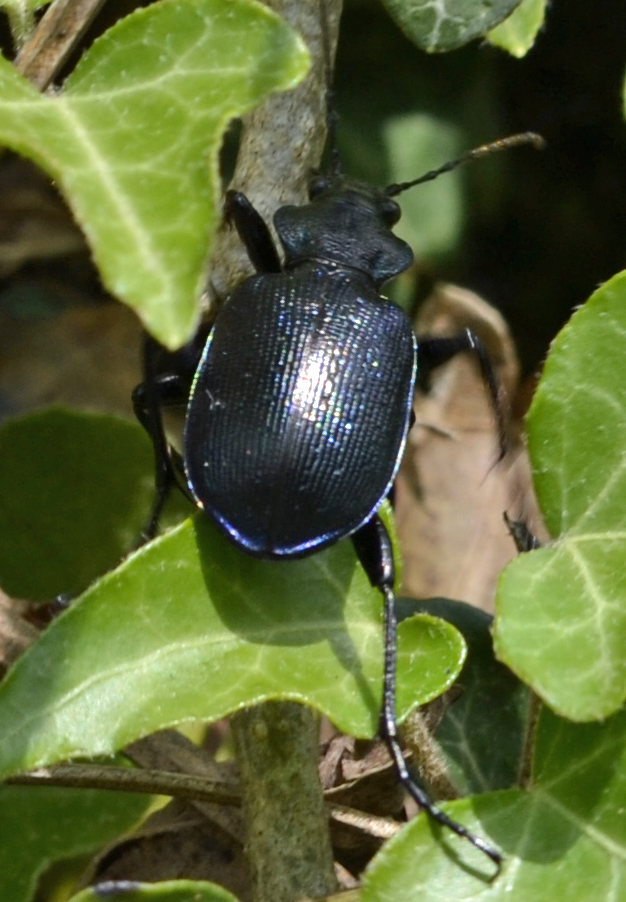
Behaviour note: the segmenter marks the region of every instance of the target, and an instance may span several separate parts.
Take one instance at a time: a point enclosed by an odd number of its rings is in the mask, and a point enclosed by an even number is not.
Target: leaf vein
[[[544,800],[566,820],[573,825],[582,833],[612,856],[626,861],[626,848],[613,840],[605,833],[594,827],[575,813],[569,808],[559,801],[553,796],[538,789]]]

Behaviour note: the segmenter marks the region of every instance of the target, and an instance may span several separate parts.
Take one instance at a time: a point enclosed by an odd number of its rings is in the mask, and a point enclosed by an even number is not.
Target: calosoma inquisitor
[[[412,264],[412,250],[391,231],[402,213],[394,197],[405,190],[493,150],[541,140],[526,133],[478,149],[414,181],[379,189],[344,178],[334,155],[330,174],[311,179],[308,204],[278,208],[273,219],[284,257],[282,262],[266,223],[242,193],[227,193],[225,215],[234,223],[257,273],[242,281],[223,304],[202,349],[191,385],[179,373],[157,373],[154,342],[146,342],[146,381],[134,392],[135,411],[153,439],[157,462],[157,501],[146,537],[154,534],[163,501],[180,468],[192,498],[243,551],[260,558],[282,560],[313,554],[343,538],[350,537],[370,581],[383,594],[385,631],[384,685],[380,729],[404,788],[434,819],[470,841],[498,864],[502,858],[496,849],[447,816],[410,774],[399,742],[395,708],[396,634],[393,555],[390,538],[377,510],[392,488],[411,422],[414,384],[418,369],[438,366],[464,350],[476,355],[497,416],[500,412],[497,386],[482,344],[469,329],[454,338],[417,339],[403,310],[380,295],[380,286]],[[168,447],[162,426],[161,406],[188,396],[182,460]]]

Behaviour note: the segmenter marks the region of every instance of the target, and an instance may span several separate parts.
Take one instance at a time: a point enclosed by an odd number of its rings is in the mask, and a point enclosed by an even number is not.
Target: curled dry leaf
[[[0,416],[6,416],[53,404],[60,404],[75,408],[105,411],[132,416],[131,392],[140,379],[140,360],[141,332],[139,323],[132,312],[116,304],[97,305],[83,304],[65,310],[40,322],[15,317],[8,313],[0,314]]]
[[[370,741],[358,740],[340,733],[323,747],[320,765],[320,775],[327,802],[343,805],[376,815],[390,815],[404,819],[404,792],[399,784],[391,760],[384,744],[378,740]]]
[[[29,609],[28,603],[10,598],[0,590],[0,677],[4,674],[9,667],[35,640],[39,633],[38,629],[24,618]]]
[[[67,208],[47,177],[31,163],[23,159],[5,155],[0,164],[0,276],[6,278],[19,271],[22,266],[30,261],[45,260],[86,251],[85,240]]]
[[[330,824],[333,852],[336,862],[353,875],[359,875],[387,839],[396,833],[405,819],[404,796],[386,748],[380,741],[359,741],[344,735],[337,735],[322,747],[322,758],[320,762],[320,776],[331,815]]]
[[[211,754],[196,745],[176,730],[169,729],[150,735],[127,746],[126,753],[138,766],[186,773],[205,778],[209,781],[238,781],[237,767],[233,761],[217,763]],[[244,846],[244,827],[240,810],[231,806],[224,806],[195,800],[189,805],[207,820],[212,822],[236,845]]]
[[[440,597],[463,600],[492,613],[498,573],[517,552],[502,518],[506,510],[513,519],[525,519],[534,533],[545,536],[533,491],[527,453],[522,438],[522,421],[511,419],[511,403],[506,401],[508,450],[504,460],[498,462],[498,438],[490,402],[476,362],[464,353],[433,372],[426,390],[420,385],[414,403],[416,421],[410,432],[405,455],[396,484],[396,520],[403,556],[403,594],[419,598]],[[469,327],[483,339],[505,398],[514,399],[518,389],[519,367],[512,340],[502,316],[478,296],[457,286],[439,284],[421,308],[414,324],[418,336],[451,336]]]
[[[112,880],[134,880],[152,882],[180,879],[209,880],[227,888],[243,902],[251,899],[250,875],[242,846],[209,817],[204,815],[191,804],[177,800],[151,815],[133,836],[123,838],[100,856],[88,876],[89,884],[96,884]]]

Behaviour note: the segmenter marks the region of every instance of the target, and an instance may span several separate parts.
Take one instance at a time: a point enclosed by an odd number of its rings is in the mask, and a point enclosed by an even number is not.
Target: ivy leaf
[[[140,736],[192,719],[214,721],[238,709],[274,698],[296,699],[320,709],[344,732],[369,737],[377,731],[381,697],[383,648],[380,593],[371,587],[348,540],[321,553],[293,562],[262,562],[242,553],[202,514],[135,553],[59,616],[11,670],[0,687],[0,770],[4,775],[72,757],[111,753]],[[401,624],[398,671],[398,708],[400,716],[445,690],[457,676],[465,654],[463,639],[451,625],[423,614]]]
[[[154,494],[154,456],[149,438],[137,424],[111,416],[71,412],[63,409],[51,409],[6,422],[0,430],[0,585],[10,595],[37,601],[48,601],[60,594],[80,592],[101,574],[116,566],[137,542],[148,518]],[[168,512],[174,518],[195,509],[176,491]]]
[[[443,255],[458,242],[464,223],[462,184],[459,171],[450,173],[447,179],[436,179],[421,186],[421,190],[405,193],[402,203],[402,218],[393,231],[414,248],[419,248],[420,254],[427,259]],[[412,173],[429,171],[441,165],[441,160],[453,159],[463,152],[463,137],[457,129],[436,117],[421,112],[396,114],[386,120],[383,133],[384,146],[389,165],[388,182],[401,182],[413,178]]]
[[[508,18],[489,33],[486,38],[491,44],[505,50],[514,57],[523,58],[533,46],[538,33],[544,22],[547,4],[547,0],[523,0],[520,4]]]
[[[402,599],[398,612],[426,612],[442,618],[456,627],[465,639],[469,651],[458,680],[463,693],[448,709],[436,731],[437,741],[448,758],[452,779],[463,796],[512,787],[517,780],[524,743],[530,691],[505,666],[495,659],[490,631],[492,618],[484,612],[466,603],[444,599],[432,599],[421,603]]]
[[[0,6],[10,15],[25,19],[29,13],[48,5],[49,0],[2,0]]]
[[[168,348],[184,344],[196,325],[210,247],[217,224],[218,154],[226,124],[253,107],[271,92],[292,88],[305,73],[309,57],[300,39],[267,7],[252,0],[162,0],[127,16],[96,41],[83,57],[58,96],[41,95],[5,60],[0,58],[0,142],[35,161],[56,180],[89,242],[103,280],[112,293],[135,309],[148,329]]]
[[[507,17],[521,0],[497,0],[487,3],[482,0],[439,0],[435,3],[430,0],[384,0],[385,5],[393,18],[410,39],[421,48],[429,52],[445,52],[462,46],[474,39],[484,35]]]
[[[504,571],[499,588],[494,636],[497,655],[559,713],[574,720],[601,719],[616,711],[626,699],[626,504],[626,273],[621,273],[600,288],[555,339],[528,417],[528,440],[537,494],[548,530],[556,538],[551,546],[520,556]]]
[[[33,897],[39,876],[55,861],[85,853],[102,846],[133,826],[152,802],[149,796],[136,794],[42,786],[0,786],[0,897],[7,902],[28,902]]]
[[[466,841],[434,827],[422,814],[388,842],[370,865],[364,879],[361,902],[413,902],[465,902],[469,899],[502,902],[513,898],[518,902],[557,898],[563,902],[586,902],[591,897],[621,899],[626,887],[626,822],[622,814],[626,805],[626,712],[621,713],[602,724],[572,724],[544,709],[539,720],[531,791],[502,791],[445,805],[446,811],[480,836],[489,839],[502,849],[505,858],[501,871],[495,876],[493,865]],[[458,861],[451,867],[451,855]]]
[[[50,0],[3,0],[1,5],[7,16],[11,31],[11,35],[15,44],[18,49],[26,42],[36,24],[35,15],[35,11],[48,4]]]

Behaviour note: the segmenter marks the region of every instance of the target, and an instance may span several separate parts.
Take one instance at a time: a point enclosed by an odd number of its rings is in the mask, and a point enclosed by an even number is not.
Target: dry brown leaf
[[[66,206],[46,175],[33,164],[26,160],[5,154],[0,167],[0,276],[5,278],[20,269],[25,263],[35,260],[49,259],[79,252],[86,252],[85,240]]]
[[[181,878],[213,881],[227,888],[244,902],[251,898],[250,874],[244,854],[244,826],[240,810],[232,806],[174,800],[147,819],[136,833],[110,846],[96,861],[84,878],[84,885],[110,880],[143,880],[151,882]],[[124,750],[139,766],[169,771],[178,771],[217,780],[234,779],[236,769],[234,763],[217,764],[211,755],[175,730],[164,730],[133,743]]]
[[[0,590],[0,676],[2,676],[11,665],[39,635],[39,630],[25,618],[30,610],[30,605],[26,602],[12,599]]]
[[[251,898],[250,876],[242,844],[237,842],[212,820],[201,813],[191,804],[179,801],[173,801],[148,819],[137,833],[118,842],[103,853],[88,874],[88,884],[114,880],[134,880],[152,882],[177,879],[208,880],[224,886],[244,902]]]
[[[489,399],[476,362],[469,354],[462,354],[432,372],[428,392],[417,390],[414,406],[416,421],[410,432],[405,455],[396,484],[395,510],[404,563],[402,594],[419,598],[442,597],[466,601],[492,613],[497,579],[502,569],[517,553],[502,518],[505,510],[515,519],[526,519],[532,531],[544,537],[534,495],[527,452],[521,439],[522,423],[508,418],[508,451],[504,460],[498,462],[498,437]],[[418,336],[452,336],[469,326],[482,338],[495,369],[497,378],[509,399],[514,397],[518,384],[518,364],[515,350],[505,322],[499,314],[475,294],[452,285],[439,285],[422,307],[414,325]]]
[[[73,306],[58,315],[42,321],[22,320],[7,314],[0,315],[0,395],[9,412],[22,413],[35,408],[53,404],[62,404],[70,407],[126,414],[132,418],[131,392],[140,380],[141,327],[131,310],[116,304]]]

